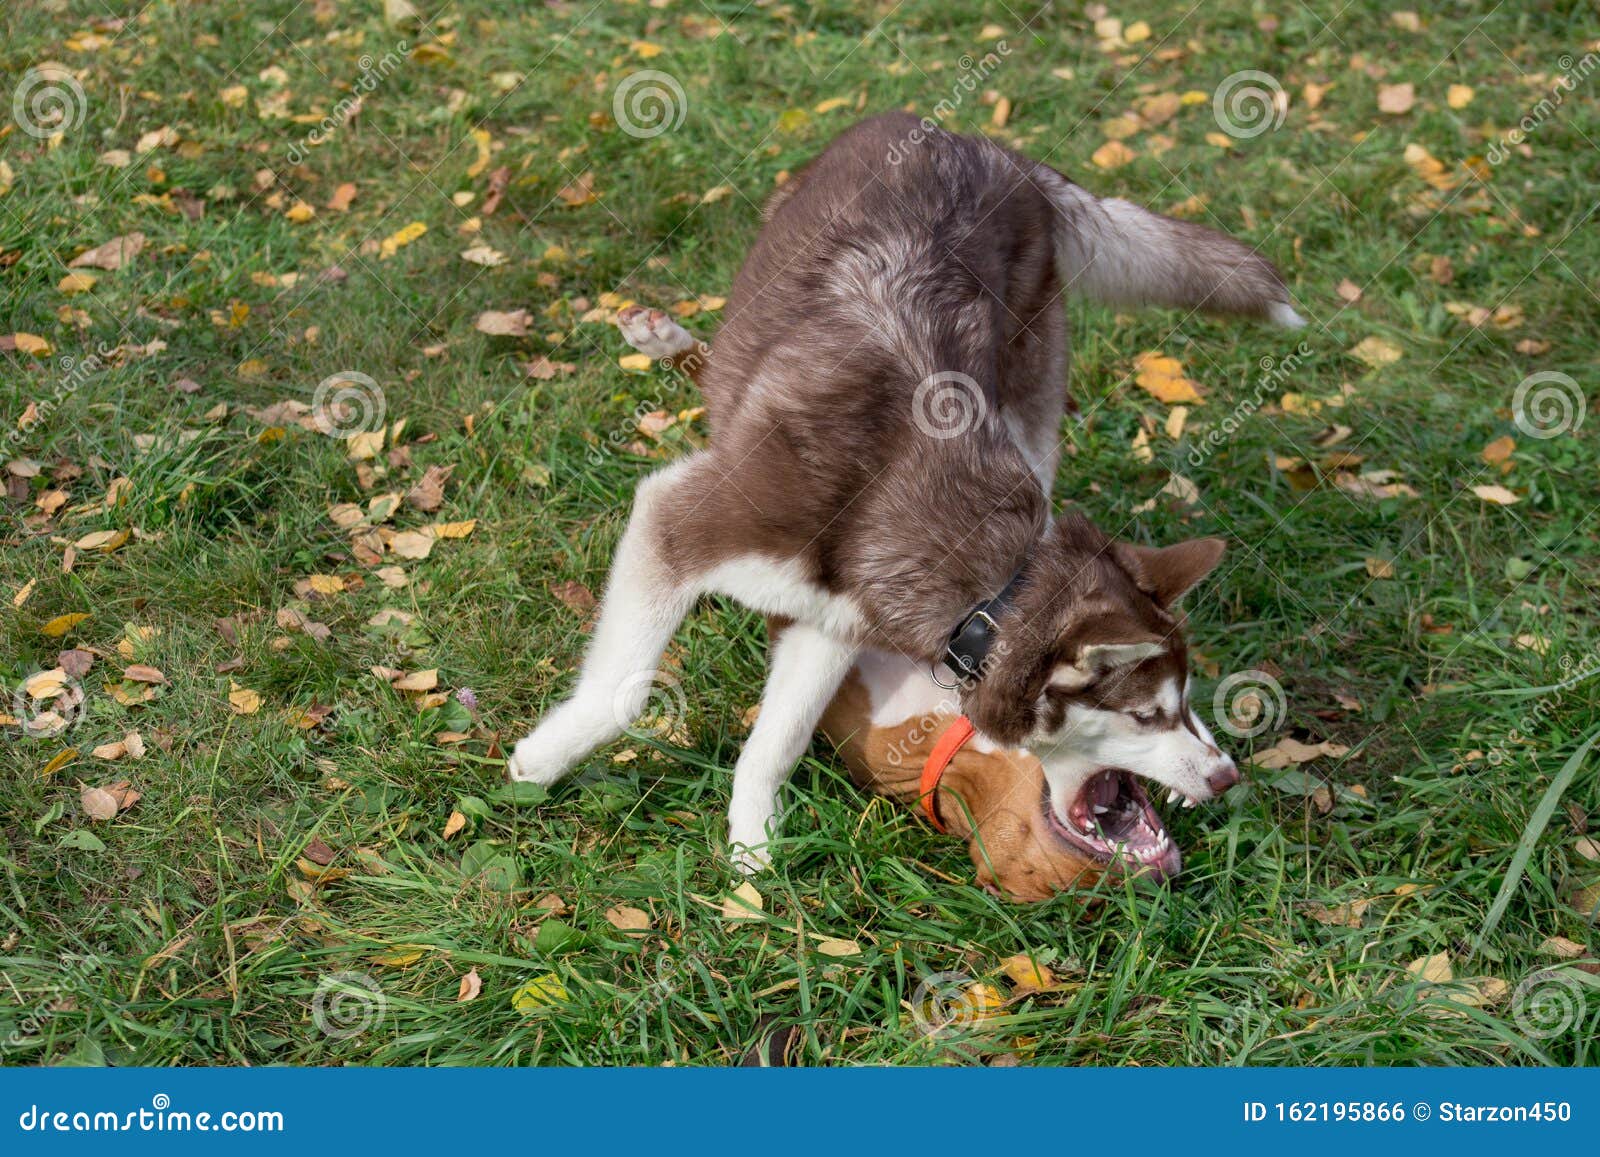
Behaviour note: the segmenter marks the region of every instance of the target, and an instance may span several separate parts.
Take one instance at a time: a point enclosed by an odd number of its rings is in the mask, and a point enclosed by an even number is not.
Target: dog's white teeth
[[[1197,806],[1198,801],[1191,797],[1186,796],[1184,800],[1183,807],[1187,809]]]
[[[1105,814],[1110,810],[1108,806],[1104,805],[1094,805],[1093,810],[1094,814],[1099,815]]]
[[[1167,804],[1177,804],[1181,797],[1179,792],[1175,789],[1169,789],[1169,794],[1167,800]]]

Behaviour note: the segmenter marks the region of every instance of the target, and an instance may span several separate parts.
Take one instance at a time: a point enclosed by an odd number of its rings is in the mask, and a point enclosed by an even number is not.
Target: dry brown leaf
[[[457,1002],[464,1003],[472,1001],[481,994],[482,982],[477,970],[473,968],[463,975],[459,984]]]
[[[1364,561],[1365,571],[1372,579],[1392,579],[1396,573],[1391,561],[1375,557],[1367,557]]]
[[[597,200],[597,195],[594,190],[594,175],[592,171],[587,171],[558,190],[556,196],[569,207],[578,207],[589,204]]]
[[[631,935],[642,935],[650,929],[650,918],[643,910],[633,907],[620,905],[606,909],[603,917],[615,928]]]
[[[567,376],[576,370],[575,363],[554,361],[545,355],[541,355],[524,364],[523,369],[528,376],[537,380],[550,380],[558,376]]]
[[[512,311],[503,311],[489,310],[479,314],[474,323],[475,328],[479,331],[490,335],[519,337],[527,335],[534,320],[531,314],[525,308]]]
[[[1481,452],[1481,456],[1487,464],[1494,465],[1507,461],[1515,450],[1516,442],[1514,438],[1509,436],[1503,436],[1493,440],[1485,446]]]
[[[764,909],[764,898],[751,881],[744,881],[723,900],[721,907],[722,916],[729,920],[756,920]]]
[[[435,689],[438,684],[438,669],[427,669],[403,675],[391,681],[391,685],[397,690],[415,692],[426,692]]]
[[[1341,903],[1331,907],[1318,903],[1305,904],[1304,910],[1312,919],[1327,925],[1357,928],[1362,925],[1364,913],[1373,901],[1369,898],[1362,898]]]
[[[1453,971],[1450,954],[1446,951],[1413,960],[1407,966],[1407,971],[1424,982],[1437,984],[1448,983],[1453,980]]]
[[[80,254],[67,264],[69,268],[96,268],[108,271],[115,271],[133,260],[142,250],[146,243],[146,236],[141,232],[134,232],[114,238]]]
[[[461,259],[470,263],[485,267],[495,267],[505,264],[508,260],[506,254],[486,244],[479,244],[459,253]]]
[[[1552,936],[1545,939],[1539,946],[1539,950],[1542,954],[1554,956],[1563,959],[1572,959],[1583,956],[1587,950],[1585,945],[1560,936]]]
[[[583,584],[574,580],[550,585],[551,593],[569,608],[581,614],[586,614],[596,606],[597,602],[596,596]]]
[[[431,552],[435,541],[434,535],[428,531],[403,531],[395,534],[388,539],[387,546],[392,553],[399,557],[414,560],[426,559]]]
[[[83,790],[80,796],[80,808],[90,820],[103,822],[114,819],[120,809],[119,798],[105,789],[96,787],[88,787]]]
[[[1389,115],[1402,115],[1410,111],[1415,103],[1415,88],[1411,82],[1379,86],[1377,102],[1380,111]]]
[[[406,494],[405,501],[416,509],[430,513],[438,510],[443,501],[445,487],[454,469],[453,465],[435,465],[427,468],[423,476]]]
[[[1309,762],[1324,755],[1336,758],[1348,754],[1349,746],[1327,741],[1314,744],[1307,744],[1289,737],[1284,737],[1272,746],[1253,753],[1250,758],[1250,762],[1267,770],[1276,770]]]
[[[858,955],[862,952],[858,942],[852,939],[839,939],[831,938],[820,941],[816,946],[816,951],[820,954],[832,957],[842,957]]]
[[[1488,503],[1505,506],[1513,505],[1520,501],[1519,497],[1513,492],[1506,488],[1497,484],[1471,486],[1471,491],[1478,497]]]
[[[447,820],[442,833],[442,837],[447,841],[466,827],[466,817],[459,810],[453,810]]]

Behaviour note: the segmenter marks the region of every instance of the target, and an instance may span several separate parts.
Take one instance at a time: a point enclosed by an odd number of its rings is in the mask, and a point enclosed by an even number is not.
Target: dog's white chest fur
[[[856,638],[863,626],[861,613],[849,599],[833,595],[809,580],[797,560],[780,560],[754,555],[744,555],[721,563],[703,578],[705,590],[729,597],[760,613],[785,617],[809,624],[825,634],[844,639]]]
[[[867,692],[872,726],[882,728],[897,728],[909,724],[919,731],[927,731],[960,714],[961,709],[957,691],[938,686],[927,668],[899,654],[868,649],[857,655],[855,670]],[[999,750],[999,746],[981,733],[976,733],[968,742],[969,746],[984,752]],[[954,678],[947,670],[940,677]]]

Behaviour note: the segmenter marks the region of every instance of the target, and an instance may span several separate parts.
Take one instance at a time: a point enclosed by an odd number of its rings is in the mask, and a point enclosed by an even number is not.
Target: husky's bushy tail
[[[1262,318],[1294,329],[1306,324],[1293,308],[1283,281],[1275,266],[1243,243],[1209,227],[1160,215],[1120,198],[1099,199],[1054,170],[1041,166],[1044,188],[1059,211],[1056,257],[1067,292],[1112,305],[1153,305]]]

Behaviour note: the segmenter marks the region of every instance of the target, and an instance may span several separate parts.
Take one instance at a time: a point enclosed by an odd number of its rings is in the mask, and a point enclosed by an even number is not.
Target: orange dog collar
[[[924,763],[920,779],[920,801],[924,813],[936,831],[943,833],[947,831],[939,812],[937,796],[942,776],[957,753],[975,733],[975,727],[965,715],[956,718],[939,737]]]

